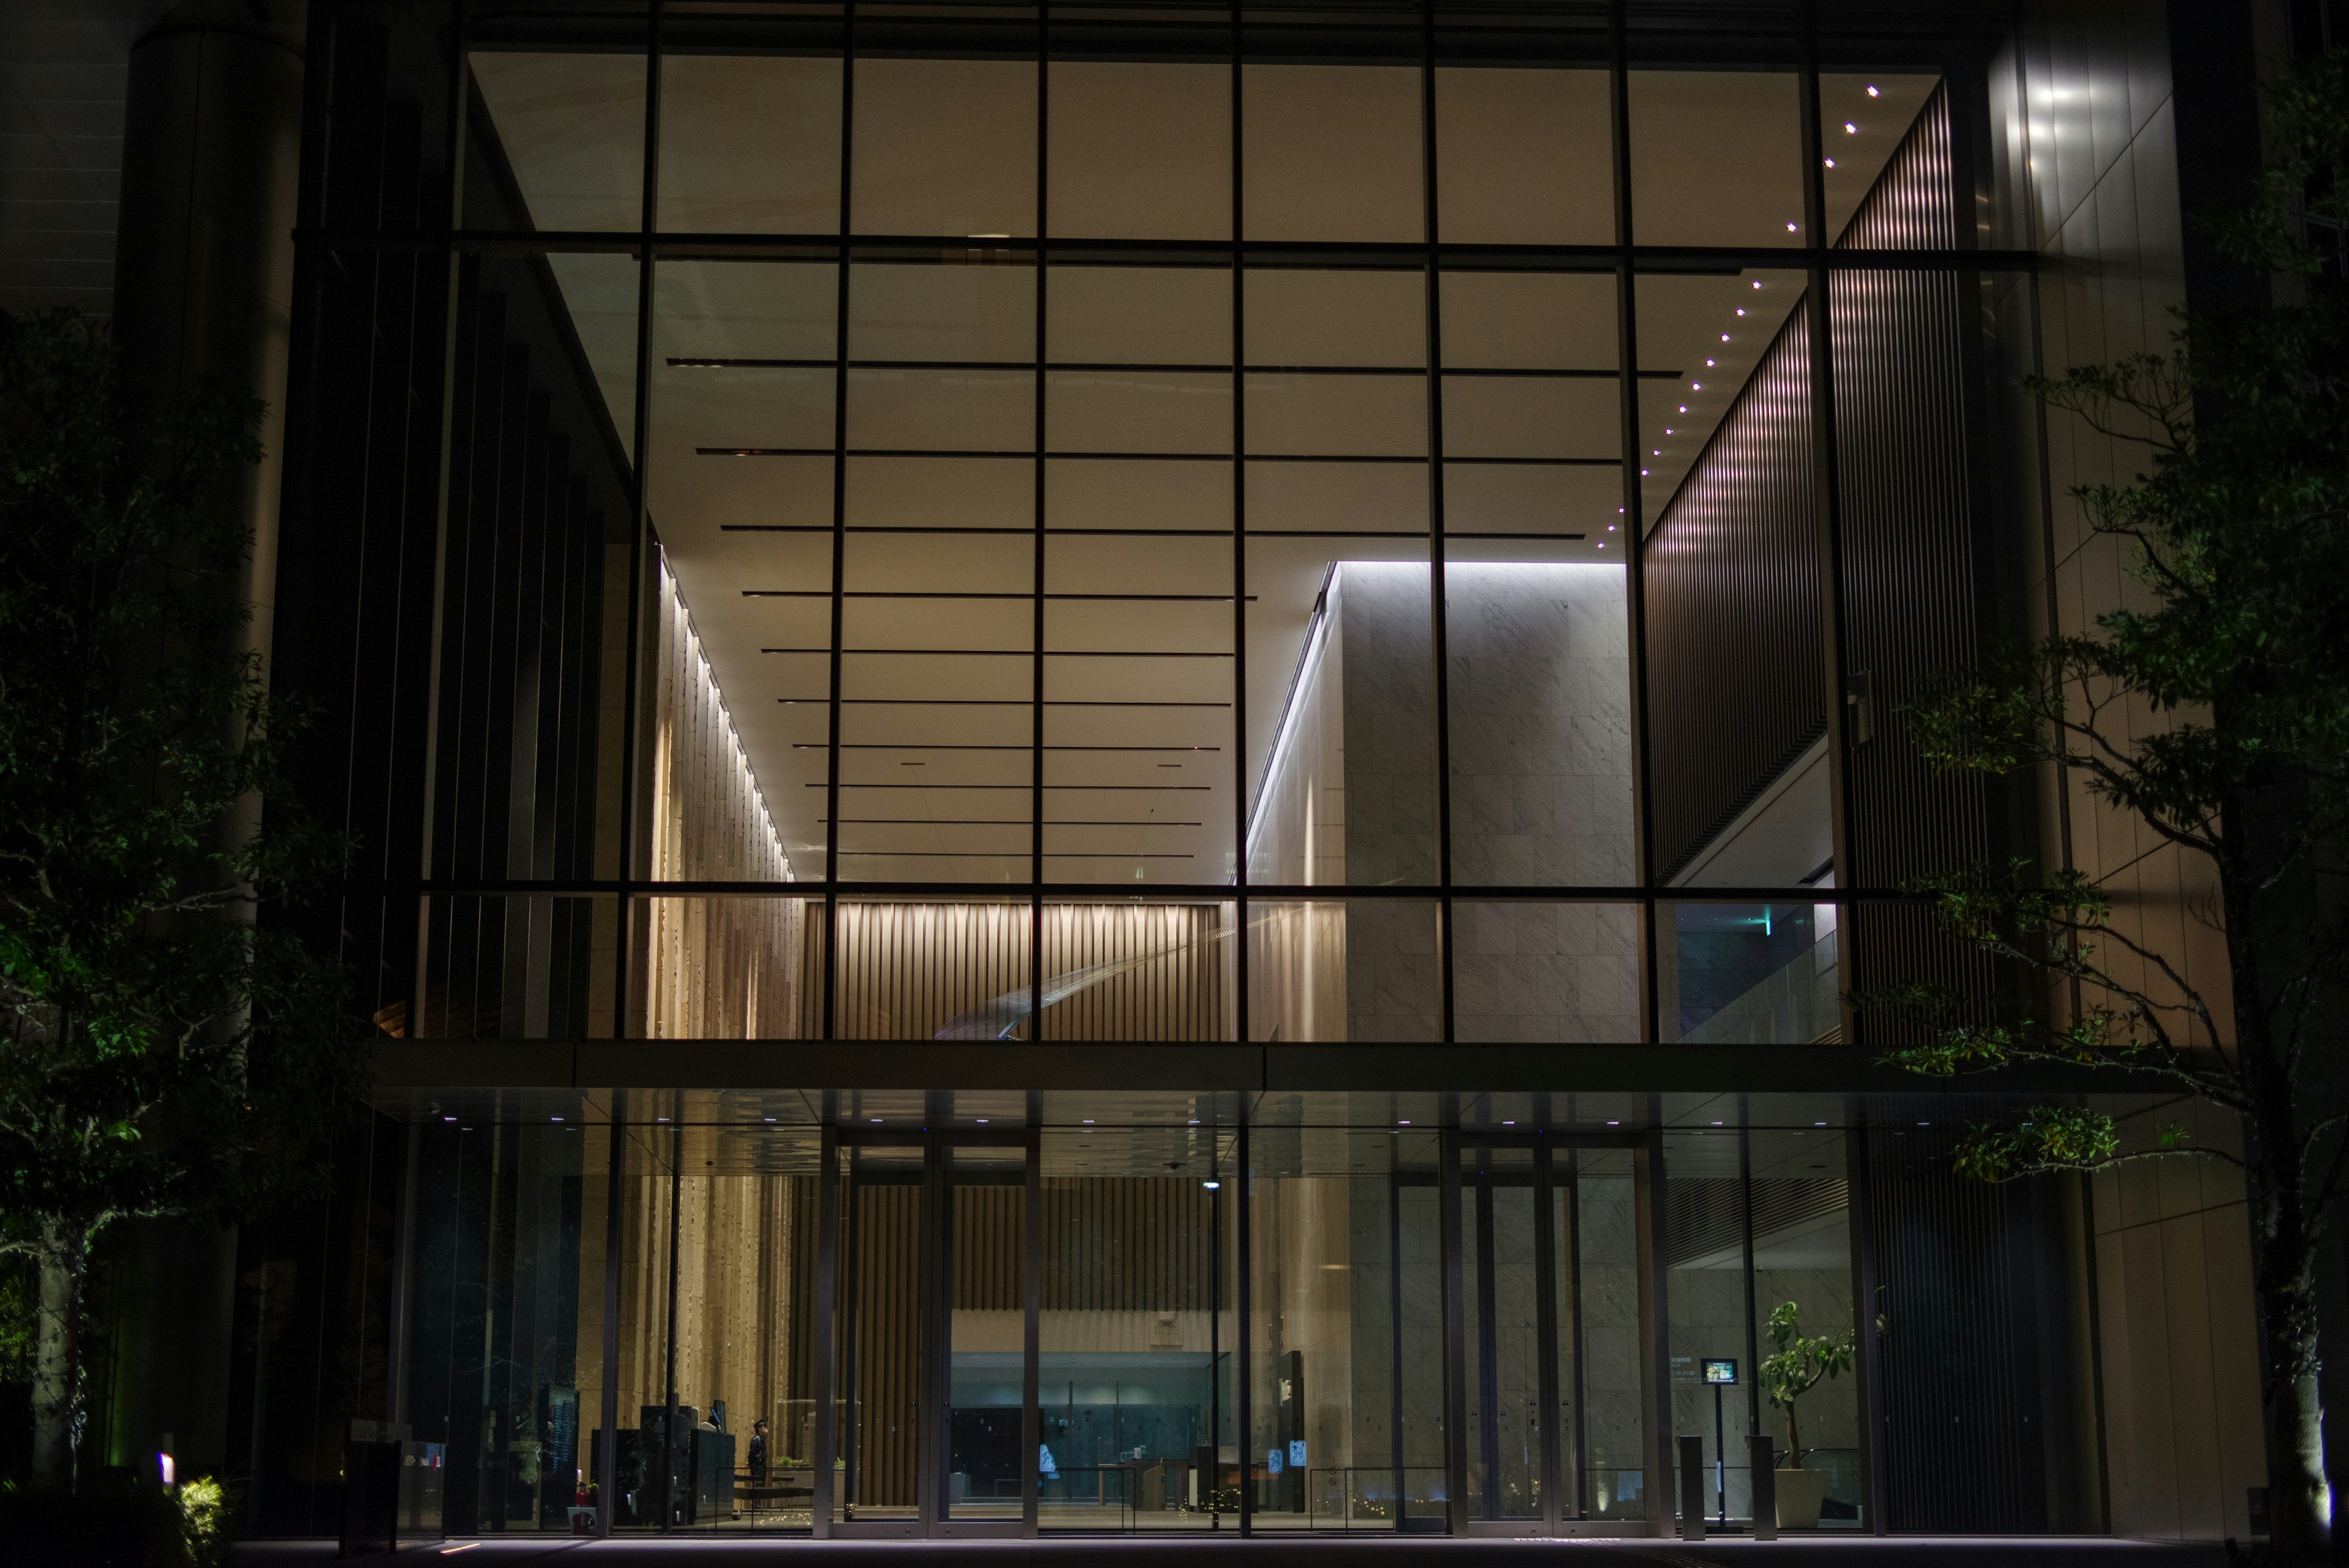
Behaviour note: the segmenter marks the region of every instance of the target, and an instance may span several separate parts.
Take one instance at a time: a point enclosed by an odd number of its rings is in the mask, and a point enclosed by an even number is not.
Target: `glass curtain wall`
[[[360,507],[377,561],[358,625],[414,628],[364,657],[320,627],[316,680],[388,683],[388,718],[346,750],[389,781],[366,829],[390,882],[424,871],[426,897],[347,920],[388,1033],[436,1037],[1065,1038],[1396,1042],[1813,1042],[1843,1029],[1854,910],[1934,857],[1991,844],[1992,802],[1929,795],[1892,714],[1919,680],[1983,632],[1972,551],[2002,505],[1964,461],[2002,363],[1964,305],[2020,264],[1980,244],[2003,176],[1971,155],[1987,100],[1971,41],[1804,33],[1792,8],[1727,5],[1665,31],[1635,5],[1325,24],[1186,10],[1077,16],[1014,8],[957,22],[886,5],[787,14],[616,5],[471,13],[453,77],[422,65],[415,16],[361,5],[335,8],[339,114],[320,156],[372,182],[313,242],[377,282],[325,268],[305,305],[316,450],[445,449],[447,464],[301,466],[294,504]],[[372,311],[367,376],[439,386],[439,342],[456,344],[452,400],[413,432],[327,382],[328,347]],[[908,970],[985,960],[920,1005],[869,1008],[849,952]],[[1955,962],[1889,910],[1876,941],[1893,967]],[[1931,657],[1899,642],[1907,583],[1937,627]],[[394,260],[454,214],[446,274]],[[1906,495],[1931,503],[1929,542],[1878,524]],[[1865,820],[1830,821],[1836,780]]]
[[[1775,1401],[1757,1370],[1785,1333],[1831,1340],[1855,1328],[1847,1137],[1839,1114],[1793,1098],[1681,1106],[1481,1102],[1453,1129],[1426,1106],[1266,1099],[1241,1129],[1216,1101],[1169,1096],[843,1096],[636,1093],[616,1127],[601,1100],[547,1114],[516,1099],[422,1112],[410,1144],[416,1199],[403,1210],[392,1384],[416,1439],[444,1445],[449,1532],[612,1530],[855,1536],[1121,1532],[1593,1534],[1666,1531],[1686,1501],[1648,1453],[1695,1436],[1705,1458],[1701,1508],[1718,1526],[1751,1523],[1747,1433],[1772,1433],[1780,1468],[1817,1477],[1823,1529],[1866,1525],[1857,1382],[1841,1376]]]

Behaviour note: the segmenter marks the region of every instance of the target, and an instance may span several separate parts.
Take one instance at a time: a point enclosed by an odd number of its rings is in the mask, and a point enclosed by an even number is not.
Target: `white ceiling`
[[[1318,588],[1331,559],[1426,559],[1424,538],[1251,537],[1247,545],[1246,762],[1233,751],[1232,398],[1231,358],[1228,270],[1055,265],[1047,280],[1046,355],[1056,368],[1043,388],[1047,452],[1045,470],[1046,875],[1073,881],[1224,882],[1237,845],[1235,779],[1259,774]],[[1028,870],[1037,466],[1029,452],[1037,414],[1033,371],[903,361],[1033,361],[1037,275],[1028,265],[858,264],[851,276],[849,340],[849,448],[967,455],[852,456],[843,487],[850,528],[846,546],[845,647],[843,667],[843,875],[889,880],[1024,881]],[[832,366],[671,365],[670,360],[831,360],[839,286],[829,262],[664,261],[656,279],[649,511],[800,877],[823,876],[833,505]],[[1459,273],[1443,280],[1445,369],[1598,372],[1585,377],[1446,376],[1446,455],[1597,462],[1446,466],[1448,532],[1581,531],[1580,542],[1454,538],[1453,560],[1614,560],[1620,494],[1614,281],[1604,274]],[[859,59],[854,224],[858,232],[967,237],[1034,233],[1034,67],[1000,61]],[[838,61],[758,55],[665,60],[661,223],[669,230],[826,234],[838,223]],[[1209,65],[1053,64],[1051,232],[1098,238],[1228,237],[1227,71]],[[1250,66],[1246,73],[1247,224],[1251,238],[1417,240],[1420,222],[1416,73],[1392,67]],[[1440,223],[1447,240],[1579,244],[1610,239],[1602,72],[1444,69],[1438,78]],[[1244,479],[1250,530],[1424,530],[1429,508],[1424,464],[1426,429],[1424,377],[1264,369],[1246,379],[1248,451],[1338,461],[1249,462]],[[1754,72],[1633,74],[1639,237],[1671,244],[1785,244],[1800,202],[1793,77]],[[622,56],[476,54],[474,72],[537,227],[632,230],[640,202],[643,62]],[[1643,275],[1636,303],[1641,381],[1646,506],[1660,512],[1801,291],[1799,272]],[[1244,321],[1250,366],[1392,372],[1425,366],[1424,286],[1415,272],[1251,270]],[[626,255],[568,254],[549,258],[617,429],[632,432],[636,263]],[[1837,160],[1828,192],[1839,226],[1931,88],[1931,78],[1826,80]],[[1178,530],[1169,536],[1091,536],[1099,528]]]

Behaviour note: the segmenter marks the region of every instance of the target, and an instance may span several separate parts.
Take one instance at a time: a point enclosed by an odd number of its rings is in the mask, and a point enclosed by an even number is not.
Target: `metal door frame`
[[[1035,1129],[826,1129],[823,1136],[815,1336],[819,1371],[813,1534],[818,1538],[881,1539],[1031,1538],[1036,1532],[1039,1480],[1034,1434],[1038,1427],[1040,1190],[1038,1135]],[[953,1519],[948,1512],[951,1376],[951,1218],[948,1194],[951,1151],[958,1147],[1017,1148],[1023,1151],[1022,1292],[1025,1308],[1021,1513],[1017,1519]],[[920,1149],[921,1216],[918,1230],[916,1403],[916,1511],[912,1518],[874,1519],[833,1516],[850,1471],[833,1467],[854,1445],[855,1349],[848,1334],[854,1322],[854,1225],[843,1226],[843,1200],[854,1201],[855,1182],[843,1192],[840,1152],[869,1147]]]
[[[1624,1521],[1586,1521],[1587,1431],[1581,1390],[1581,1315],[1578,1233],[1578,1174],[1568,1168],[1561,1180],[1557,1155],[1585,1147],[1637,1151],[1642,1142],[1640,1133],[1460,1128],[1444,1134],[1441,1175],[1446,1364],[1447,1487],[1450,1532],[1459,1536],[1551,1537],[1598,1532],[1618,1535],[1641,1532]],[[1466,1271],[1478,1266],[1480,1320],[1491,1313],[1490,1179],[1471,1183],[1463,1179],[1464,1152],[1475,1147],[1530,1149],[1535,1233],[1537,1403],[1541,1413],[1540,1514],[1517,1520],[1470,1517],[1467,1482],[1472,1438],[1466,1423],[1469,1326],[1464,1319]],[[1568,1424],[1560,1420],[1562,1383],[1569,1374],[1559,1355],[1561,1320],[1557,1250],[1557,1204],[1567,1203],[1569,1302],[1563,1303],[1574,1328],[1576,1394]],[[1471,1189],[1479,1191],[1477,1236],[1464,1235],[1461,1205]],[[1479,1324],[1476,1376],[1481,1379],[1492,1351],[1492,1338]],[[1485,1425],[1492,1419],[1493,1400],[1482,1398]],[[1644,1179],[1645,1170],[1635,1166],[1634,1181]]]

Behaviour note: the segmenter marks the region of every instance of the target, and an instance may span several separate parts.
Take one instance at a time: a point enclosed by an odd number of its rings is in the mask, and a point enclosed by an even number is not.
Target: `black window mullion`
[[[1435,756],[1435,801],[1438,899],[1437,904],[1441,1040],[1450,1044],[1456,1037],[1448,692],[1448,645],[1440,288],[1436,128],[1434,0],[1421,0],[1422,50],[1421,82],[1424,306],[1430,576],[1429,583]]]
[[[667,0],[652,0],[648,20],[635,353],[631,510],[624,651],[618,815],[619,836],[612,1039],[627,1038],[635,909],[629,884],[636,874],[636,787],[645,586],[645,548],[649,528],[647,480],[650,442],[651,349],[656,260],[652,235],[657,232],[663,22]]]
[[[1652,759],[1645,628],[1644,561],[1646,545],[1640,466],[1636,458],[1640,444],[1635,269],[1632,263],[1633,202],[1630,166],[1627,32],[1623,0],[1614,0],[1609,8],[1611,159],[1617,244],[1619,395],[1621,452],[1622,524],[1619,531],[1625,561],[1628,637],[1633,724],[1634,848],[1637,883],[1643,888],[1653,885]],[[1656,903],[1651,898],[1640,905],[1639,951],[1640,1033],[1645,1043],[1660,1040],[1659,931]]]
[[[1050,116],[1049,84],[1050,4],[1040,3],[1038,16],[1035,225],[1036,234],[1033,342],[1033,552],[1031,571],[1032,640],[1030,946],[1028,977],[1030,994],[1028,1035],[1031,1041],[1041,1038],[1044,848],[1044,737],[1046,670],[1047,466],[1048,199]]]
[[[847,0],[843,16],[840,200],[836,254],[834,385],[834,427],[833,451],[833,528],[825,798],[825,885],[823,927],[821,1038],[829,1041],[836,1037],[840,861],[839,842],[845,586],[844,578],[851,251],[856,8],[854,0]]]

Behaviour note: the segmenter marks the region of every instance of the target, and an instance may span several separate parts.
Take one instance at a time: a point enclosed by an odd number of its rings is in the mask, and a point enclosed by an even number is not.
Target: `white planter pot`
[[[1822,1470],[1778,1469],[1774,1473],[1776,1522],[1781,1529],[1815,1529],[1818,1525],[1826,1477]]]

